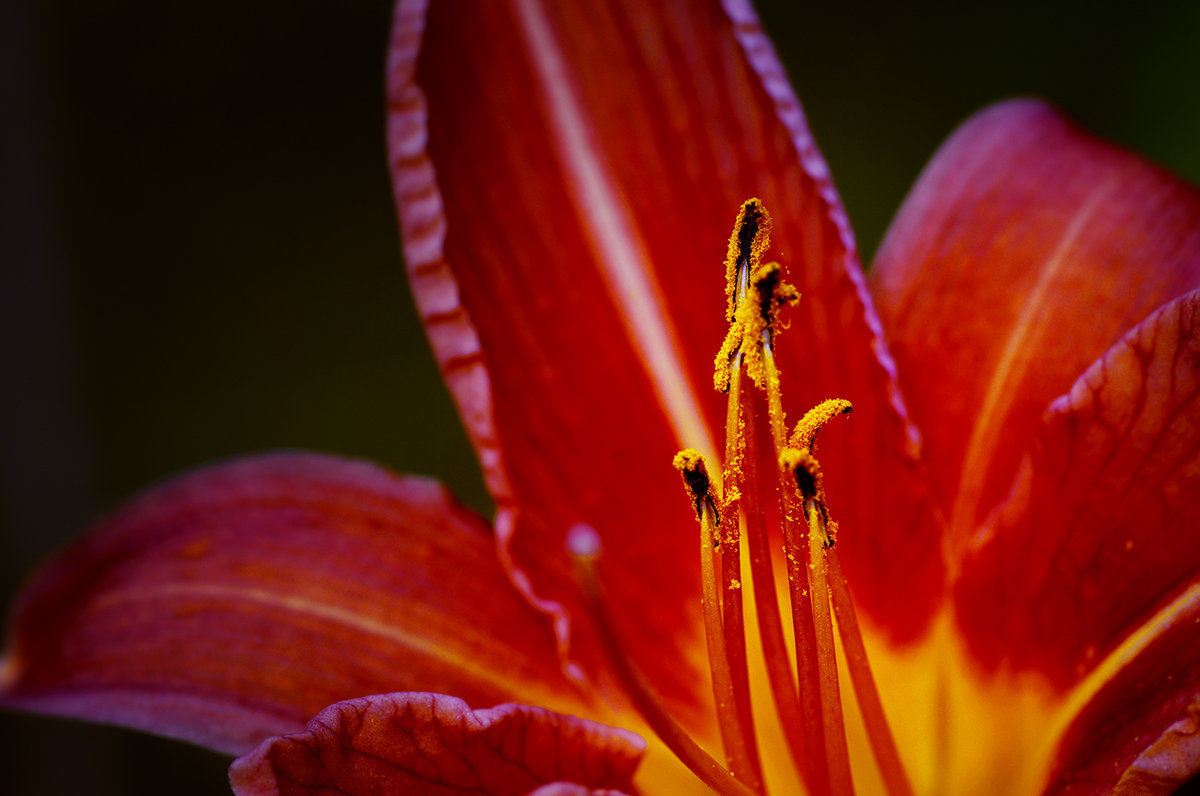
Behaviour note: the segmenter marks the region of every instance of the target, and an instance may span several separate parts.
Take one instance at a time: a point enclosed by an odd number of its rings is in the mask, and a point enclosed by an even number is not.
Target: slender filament
[[[895,741],[884,713],[858,624],[856,615],[835,546],[826,551],[829,568],[829,582],[832,602],[837,619],[837,624],[848,669],[875,759],[880,770],[885,787],[891,796],[912,796],[913,792],[899,756]]]

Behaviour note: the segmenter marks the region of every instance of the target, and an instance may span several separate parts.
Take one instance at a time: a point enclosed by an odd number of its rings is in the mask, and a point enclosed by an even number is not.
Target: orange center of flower
[[[809,794],[853,794],[834,638],[834,613],[846,665],[880,773],[890,794],[912,793],[881,706],[835,546],[837,527],[827,508],[820,465],[813,451],[816,434],[832,417],[852,411],[848,400],[831,399],[810,410],[788,436],[774,354],[781,310],[799,301],[799,291],[784,281],[780,265],[760,263],[769,241],[770,217],[756,198],[743,203],[731,236],[726,263],[729,332],[716,358],[714,386],[728,397],[724,467],[719,480],[712,479],[703,456],[690,448],[679,453],[674,460],[699,521],[704,620],[716,709],[724,751],[723,763],[706,753],[668,713],[643,676],[622,652],[603,605],[594,568],[598,540],[575,539],[573,545],[595,622],[624,685],[648,724],[680,759],[709,786],[722,794],[765,794],[749,678],[742,583],[743,538],[761,647],[773,705],[797,775]],[[776,592],[771,547],[782,539],[795,653],[788,650]],[[760,479],[760,461],[773,463],[774,478]],[[759,454],[768,439],[772,456]],[[777,516],[767,509],[777,503]]]

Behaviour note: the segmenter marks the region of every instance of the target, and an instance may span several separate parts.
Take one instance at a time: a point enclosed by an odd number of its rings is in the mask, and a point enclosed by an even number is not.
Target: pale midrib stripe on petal
[[[545,105],[555,129],[557,150],[582,224],[600,266],[607,290],[621,309],[619,314],[680,446],[695,447],[711,461],[718,462],[717,449],[685,367],[681,349],[635,223],[606,170],[603,157],[597,148],[586,111],[569,81],[566,61],[540,0],[518,0],[518,19],[539,78],[545,88]]]
[[[1039,271],[1039,275],[1008,335],[1007,343],[994,370],[965,451],[951,519],[952,536],[957,544],[964,544],[974,529],[966,526],[974,521],[987,475],[987,464],[1002,432],[1002,422],[1008,414],[1014,395],[1014,387],[1024,376],[1029,360],[1021,356],[1024,349],[1043,329],[1049,316],[1043,310],[1061,271],[1068,261],[1069,253],[1102,203],[1116,188],[1118,180],[1115,176],[1093,191],[1071,219],[1056,248]]]

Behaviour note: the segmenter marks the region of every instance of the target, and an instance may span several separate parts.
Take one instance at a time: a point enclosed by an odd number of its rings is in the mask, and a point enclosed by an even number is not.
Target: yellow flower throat
[[[594,565],[597,546],[574,547],[592,614],[619,675],[640,713],[669,749],[712,789],[723,794],[747,796],[766,793],[749,682],[742,570],[744,540],[761,647],[773,705],[797,776],[808,794],[853,794],[834,639],[834,615],[844,658],[878,768],[889,794],[912,794],[883,712],[835,546],[837,530],[826,505],[822,472],[814,451],[816,433],[833,417],[852,411],[848,400],[830,399],[810,410],[788,435],[774,353],[782,310],[798,302],[800,293],[784,280],[780,264],[760,262],[769,244],[771,218],[758,199],[749,199],[738,212],[726,259],[728,333],[715,359],[714,387],[728,397],[724,465],[718,480],[710,476],[704,457],[689,447],[674,458],[699,522],[703,613],[716,711],[724,752],[723,762],[712,757],[671,717],[642,674],[622,652],[604,607]],[[789,653],[775,587],[770,545],[778,538],[768,527],[767,501],[778,501],[795,655]],[[759,431],[764,438],[769,428],[776,479],[760,479]]]

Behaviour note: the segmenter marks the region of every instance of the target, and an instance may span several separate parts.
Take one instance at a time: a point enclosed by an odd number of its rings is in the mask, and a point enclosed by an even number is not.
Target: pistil
[[[796,656],[808,770],[801,769],[810,790],[818,795],[852,793],[837,680],[836,660],[832,655],[832,635],[823,581],[817,579],[814,559],[801,526],[802,506],[790,473],[777,466],[780,508]],[[795,303],[800,295],[782,280],[782,270],[777,263],[761,267],[752,279],[753,291],[747,302],[746,333],[755,335],[758,373],[750,372],[765,393],[774,457],[779,462],[785,451],[786,420],[782,404],[781,386],[773,348],[780,309]],[[753,320],[748,316],[751,309],[758,314]]]
[[[686,449],[675,456],[674,465],[681,475],[687,492],[693,501],[701,528],[700,551],[702,582],[702,603],[712,682],[720,731],[728,765],[737,778],[756,790],[761,790],[762,784],[752,724],[744,720],[737,705],[723,620],[721,585],[718,576],[722,556],[721,519],[704,459],[695,449]]]

